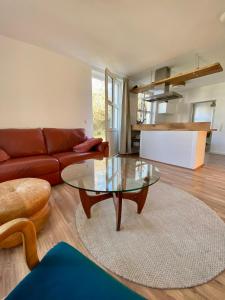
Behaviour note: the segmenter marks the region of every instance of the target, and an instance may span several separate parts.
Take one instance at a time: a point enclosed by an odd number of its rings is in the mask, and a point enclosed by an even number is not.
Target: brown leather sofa
[[[61,182],[60,174],[62,169],[66,167],[67,165],[91,158],[108,156],[108,142],[103,142],[88,152],[82,153],[73,152],[73,147],[83,142],[87,139],[84,129],[65,129],[47,128],[41,129],[0,129],[0,148],[7,152],[11,159],[0,163],[0,182],[18,178],[33,177],[45,179],[53,185],[57,184]]]

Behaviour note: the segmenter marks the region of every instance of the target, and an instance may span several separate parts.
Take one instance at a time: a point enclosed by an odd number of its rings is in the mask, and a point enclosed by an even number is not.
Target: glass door
[[[105,141],[105,88],[105,78],[104,73],[96,71],[92,71],[92,101],[93,121],[93,136],[103,138]]]
[[[105,114],[106,120],[105,124],[106,130],[106,139],[109,143],[109,151],[110,155],[114,155],[118,153],[119,151],[119,140],[120,118],[120,111],[122,96],[122,80],[119,79],[116,75],[112,73],[107,69],[105,71]]]

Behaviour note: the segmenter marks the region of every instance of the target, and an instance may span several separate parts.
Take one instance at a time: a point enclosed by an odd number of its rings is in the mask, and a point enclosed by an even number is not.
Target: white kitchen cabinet
[[[204,164],[205,153],[206,139],[207,131],[181,131],[183,130],[171,131],[173,130],[161,131],[154,130],[152,131],[141,131],[140,148],[140,157],[154,161],[158,161],[163,163],[170,164],[191,169],[196,169]]]

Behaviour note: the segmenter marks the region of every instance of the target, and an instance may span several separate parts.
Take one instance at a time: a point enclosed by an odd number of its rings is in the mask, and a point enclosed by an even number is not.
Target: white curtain
[[[122,100],[121,119],[121,123],[120,142],[120,149],[119,153],[122,154],[127,154],[131,153],[131,132],[130,113],[130,107],[129,88],[129,83],[128,79],[123,79],[123,91]]]

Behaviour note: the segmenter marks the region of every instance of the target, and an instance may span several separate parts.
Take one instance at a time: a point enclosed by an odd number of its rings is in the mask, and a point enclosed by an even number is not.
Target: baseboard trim
[[[212,154],[223,155],[225,155],[225,152],[224,152],[211,151],[208,153]]]

